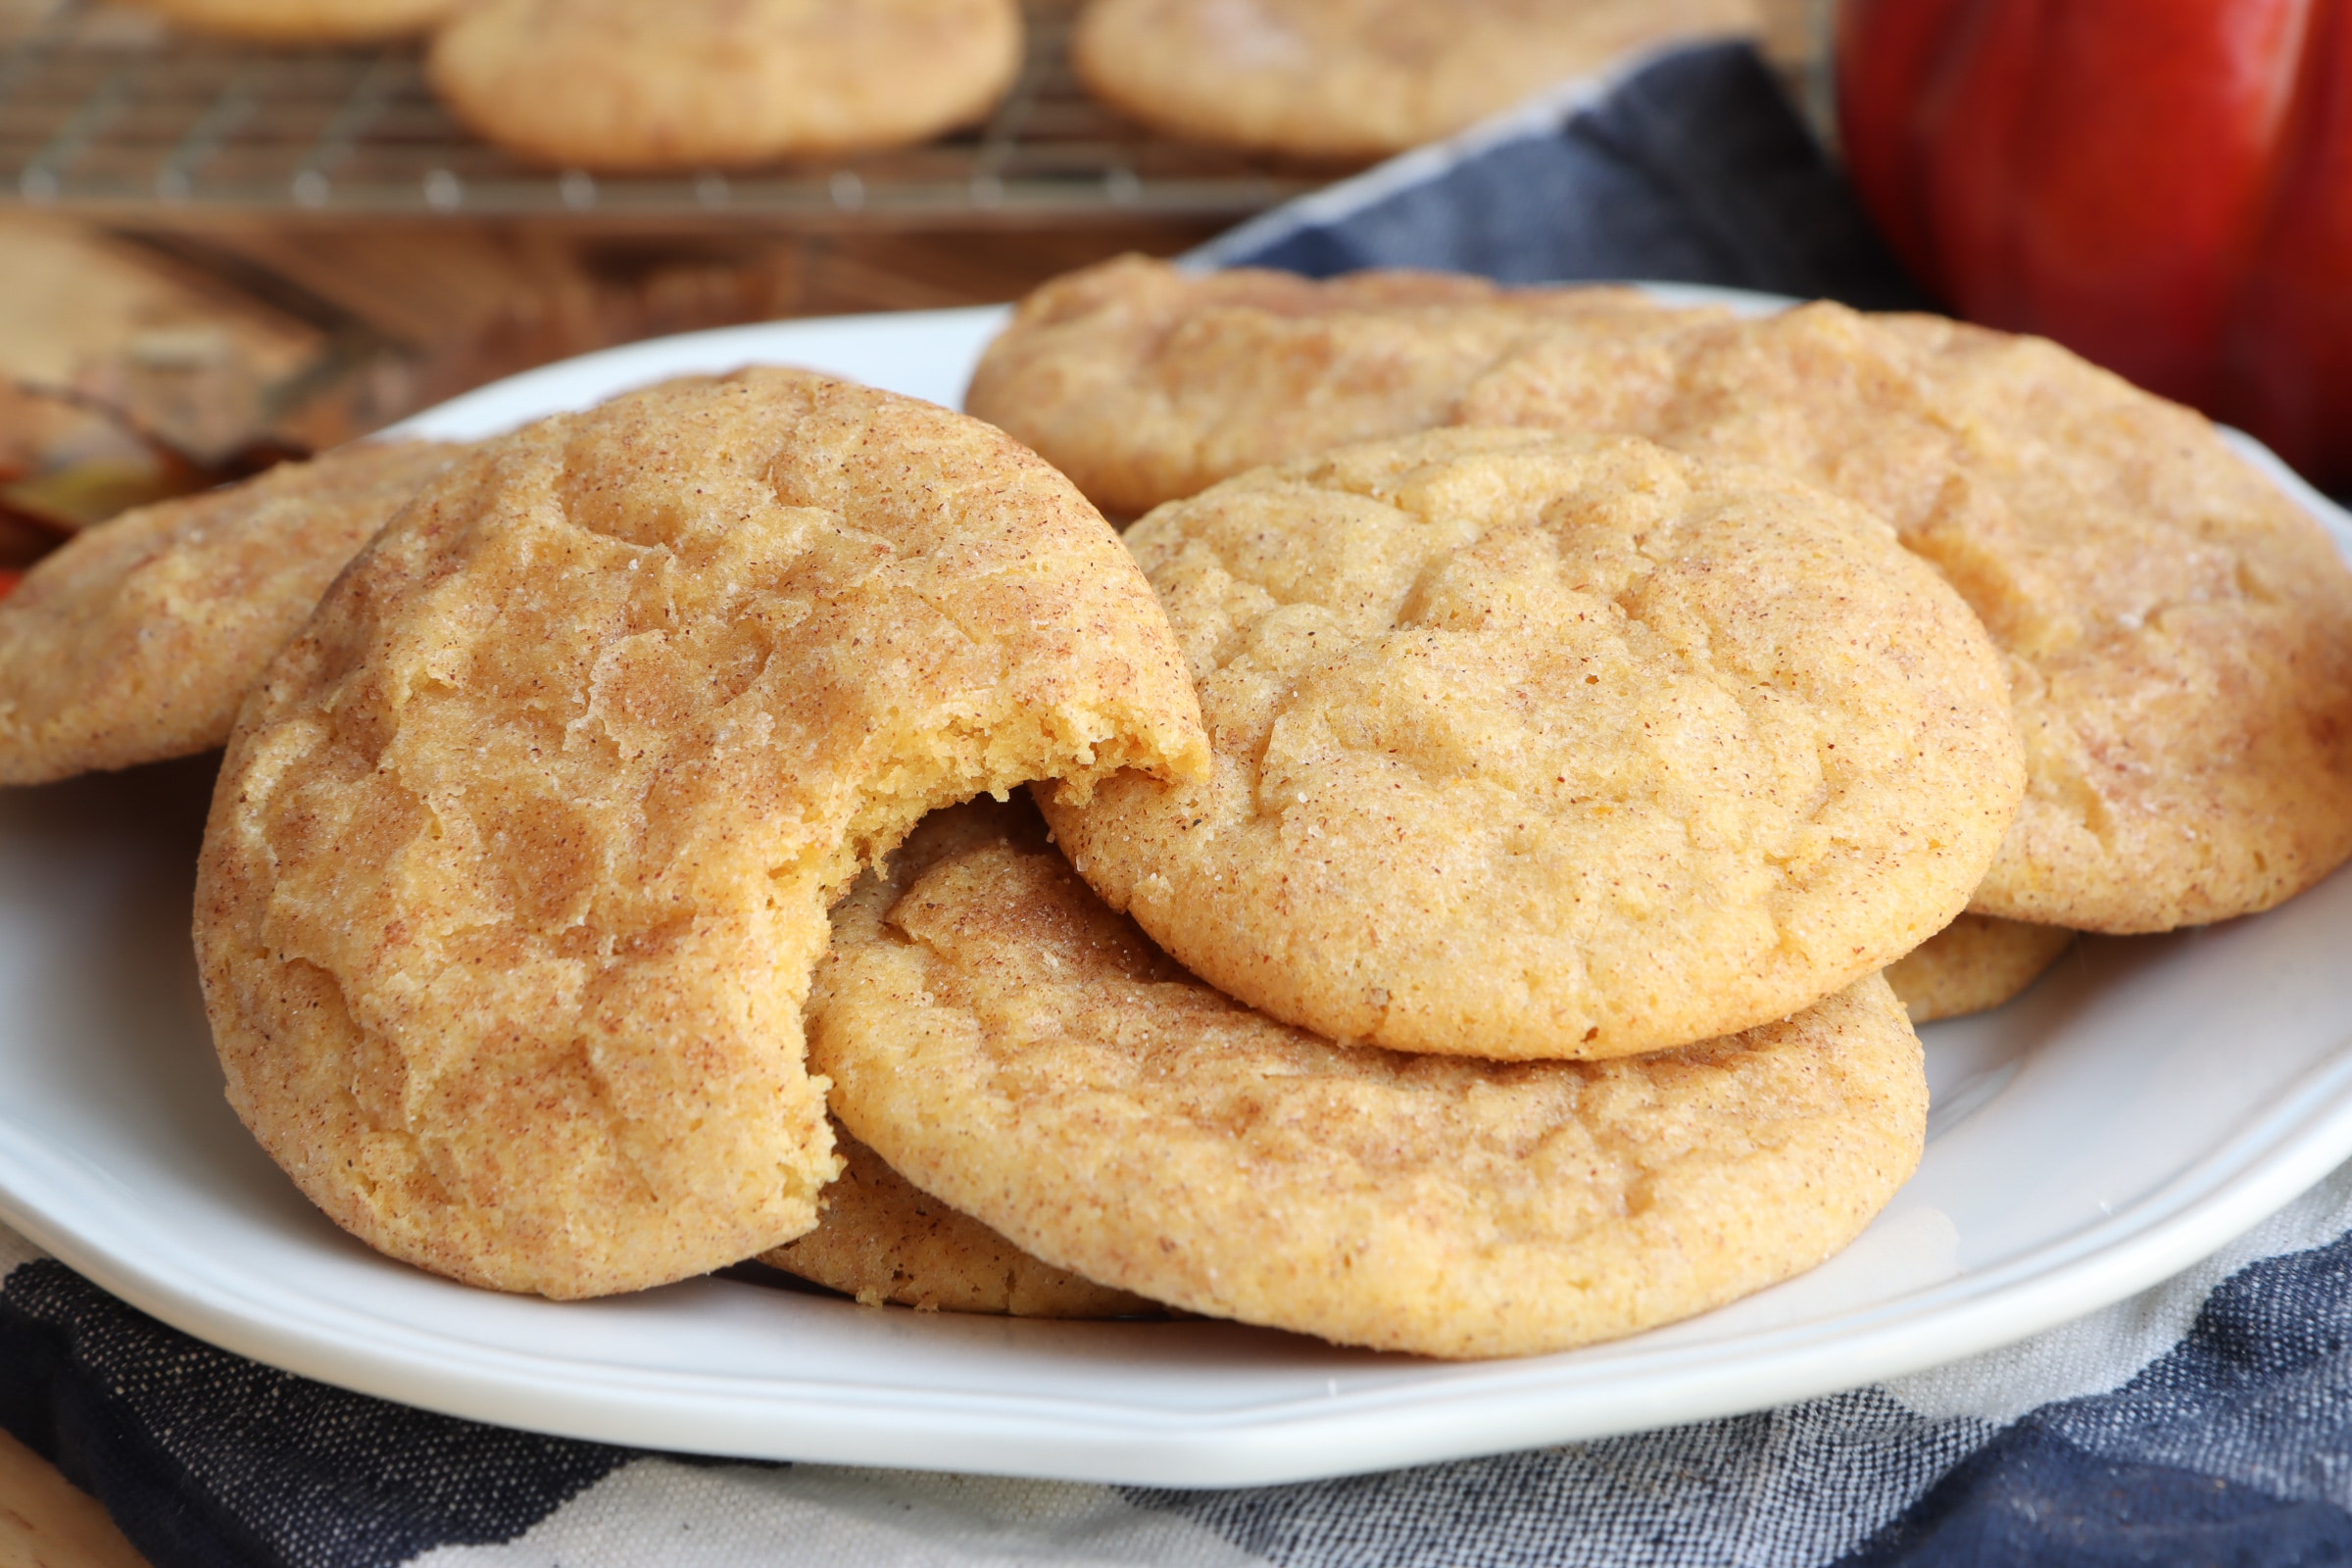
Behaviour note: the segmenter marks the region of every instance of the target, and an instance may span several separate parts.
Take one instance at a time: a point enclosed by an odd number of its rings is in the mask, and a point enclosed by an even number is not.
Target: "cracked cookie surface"
[[[1962,909],[2000,841],[2024,783],[1999,658],[1965,604],[1878,518],[1774,472],[1707,466],[1638,440],[1449,429],[1257,470],[1153,512],[1126,536],[1165,605],[1194,672],[1215,756],[1205,782],[1108,779],[1087,803],[1044,791],[1047,814],[1079,873],[1195,972],[1255,1007],[1333,1039],[1501,1058],[1615,1056],[1711,1038],[1789,1014],[1909,952]]]
[[[1130,517],[1253,466],[1354,442],[1402,435],[1451,421],[1463,389],[1483,370],[1549,322],[1571,320],[1590,333],[1646,330],[1662,310],[1637,289],[1602,286],[1513,290],[1460,274],[1381,270],[1317,281],[1270,270],[1240,269],[1198,275],[1132,255],[1055,278],[1030,294],[983,355],[965,398],[967,411],[1009,431],[1067,473],[1107,514]]]
[[[490,442],[441,475],[349,569],[246,706],[222,767],[199,867],[196,930],[206,1000],[233,1105],[267,1150],[332,1218],[384,1251],[467,1282],[567,1298],[638,1288],[734,1263],[808,1230],[835,1166],[818,1081],[805,1071],[801,1011],[833,897],[930,808],[1037,777],[1199,772],[1204,750],[1192,690],[1150,589],[1102,518],[1055,472],[990,427],[931,406],[803,372],[764,370],[657,387]]]
[[[1186,1309],[1383,1348],[1452,1357],[1536,1353],[1619,1336],[1707,1309],[1814,1265],[1852,1239],[1917,1165],[1927,1105],[1921,1048],[1891,995],[1876,975],[1789,1018],[1724,1040],[1619,1061],[1501,1063],[1340,1047],[1249,1010],[1187,974],[1081,883],[1021,808],[981,802],[931,817],[841,905],[811,1008],[811,1058],[831,1077],[842,1122],[920,1184],[1050,1262]]]
[[[1561,314],[1546,290],[1513,291],[1412,272],[1230,283],[1133,259],[1054,280],[1030,298],[985,361],[972,392],[1003,400],[999,418],[1116,508],[1136,514],[1259,464],[1297,459],[1344,440],[1441,423],[1527,425],[1638,435],[1697,456],[1772,466],[1880,513],[1962,593],[2004,650],[2031,774],[2030,792],[1975,907],[2021,921],[2118,932],[2165,930],[2272,907],[2352,857],[2352,574],[2321,526],[2196,414],[2149,395],[2050,343],[1926,317],[1869,316],[1822,303],[1752,320],[1653,307]],[[1491,324],[1469,333],[1380,303],[1389,288],[1418,295],[1460,285]]]
[[[337,572],[421,486],[464,449],[437,443],[357,444],[205,493],[137,508],[83,531],[37,564],[0,604],[0,783],[34,783],[202,753],[225,742],[245,695],[271,658],[300,627]]]
[[[2023,921],[2113,932],[2159,931],[2262,909],[2292,896],[2352,856],[2352,574],[2324,529],[2192,411],[2166,403],[2050,343],[1926,317],[1870,317],[1821,303],[1750,322],[1660,322],[1640,345],[1556,332],[1489,369],[1460,399],[1460,419],[1634,433],[1698,456],[1774,466],[1872,509],[1895,524],[1906,546],[1936,565],[1982,618],[2006,656],[2031,782],[2022,808],[1973,908]]]

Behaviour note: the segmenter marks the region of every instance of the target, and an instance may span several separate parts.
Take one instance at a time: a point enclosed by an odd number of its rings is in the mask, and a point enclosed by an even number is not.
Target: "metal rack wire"
[[[1234,218],[1257,211],[1312,188],[1330,175],[1158,137],[1115,117],[1084,95],[1069,68],[1066,45],[1074,0],[1028,0],[1028,56],[1016,86],[983,127],[920,147],[847,160],[668,177],[606,177],[531,167],[466,134],[430,95],[414,47],[282,51],[176,34],[95,0],[64,0],[12,39],[0,40],[0,200],[123,220],[228,215],[582,215],[623,220],[776,219],[832,226],[962,224],[1141,218]]]

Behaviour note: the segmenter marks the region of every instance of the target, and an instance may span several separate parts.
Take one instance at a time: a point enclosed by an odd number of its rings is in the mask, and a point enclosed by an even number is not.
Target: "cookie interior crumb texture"
[[[1080,873],[1200,977],[1277,1017],[1339,1040],[1502,1058],[1607,1057],[1705,1040],[1788,1015],[1909,952],[1962,909],[2000,842],[2024,783],[1999,657],[1961,600],[1878,518],[1777,473],[1708,466],[1633,439],[1448,429],[1250,472],[1143,518],[1126,539],[1161,596],[1199,683],[1216,765],[1203,783],[1110,779],[1088,804],[1049,791],[1046,811]]]
[[[1685,1050],[1603,1063],[1499,1063],[1339,1047],[1248,1010],[1189,976],[1084,887],[1019,808],[983,802],[933,817],[842,906],[811,1011],[811,1048],[844,1123],[918,1183],[1052,1263],[1184,1308],[1371,1347],[1453,1357],[1534,1353],[1620,1336],[1713,1307],[1818,1263],[1852,1239],[1917,1165],[1927,1099],[1920,1045],[1877,975],[1789,1019]]]
[[[1195,700],[1159,609],[1115,536],[1057,473],[990,427],[932,406],[801,372],[764,370],[659,387],[489,443],[440,476],[351,567],[246,706],[223,765],[199,869],[196,933],[208,1006],[234,1106],[265,1147],[329,1215],[379,1249],[463,1281],[564,1298],[641,1288],[745,1259],[808,1229],[836,1165],[818,1081],[804,1070],[801,1009],[833,897],[930,808],[1040,776],[1198,775],[1205,755]]]
[[[282,465],[250,480],[134,510],[85,530],[37,564],[0,604],[0,783],[33,783],[201,753],[224,744],[242,701],[271,658],[302,625],[336,573],[462,448],[432,442],[351,445],[307,463]]]

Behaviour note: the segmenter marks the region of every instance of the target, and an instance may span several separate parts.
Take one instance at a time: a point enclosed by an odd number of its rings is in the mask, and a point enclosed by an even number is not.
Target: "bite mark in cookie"
[[[834,1170],[821,1083],[804,1070],[802,1008],[833,897],[930,808],[1044,776],[1086,782],[1120,769],[1195,776],[1205,753],[1193,694],[1151,591],[1104,523],[1057,474],[990,427],[928,405],[801,372],[767,370],[658,387],[491,442],[441,476],[346,573],[245,709],[225,760],[200,862],[196,931],[207,1003],[233,1104],[264,1146],[329,1215],[379,1249],[463,1281],[564,1298],[635,1289],[739,1261],[807,1230]]]

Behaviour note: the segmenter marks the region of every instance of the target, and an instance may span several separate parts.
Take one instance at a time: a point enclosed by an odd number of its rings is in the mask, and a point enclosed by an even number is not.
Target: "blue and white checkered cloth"
[[[1362,1477],[1240,1491],[1183,1492],[803,1465],[715,1463],[518,1433],[413,1410],[270,1370],[163,1327],[0,1231],[0,1422],[100,1498],[158,1568],[356,1568],[425,1562],[441,1568],[740,1568],[780,1564],[1112,1568],[1291,1568],[1860,1565],[2045,1564],[2060,1568],[2224,1563],[2261,1568],[2352,1560],[2352,1169],[2346,1170],[2210,1260],[2162,1286],[2021,1345],[1891,1383],[1756,1414],[1599,1442]]]
[[[157,1568],[333,1568],[418,1563],[454,1568],[736,1568],[771,1564],[1354,1568],[1378,1564],[1566,1565],[2315,1564],[2352,1561],[2352,1167],[2211,1259],[2156,1289],[2015,1347],[1884,1385],[1757,1414],[1601,1442],[1343,1480],[1223,1492],[1180,1492],[796,1465],[714,1463],[501,1430],[424,1413],[286,1375],[211,1348],[135,1312],[0,1229],[0,1423],[99,1497]],[[1750,53],[1691,50],[1254,222],[1207,249],[1204,263],[1263,262],[1320,273],[1382,263],[1452,267],[1517,279],[1636,276],[1712,282],[1886,307],[1913,298]]]

